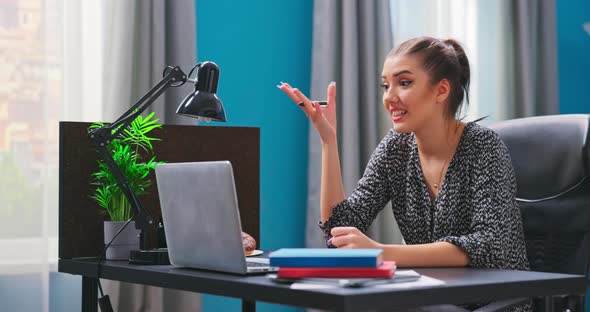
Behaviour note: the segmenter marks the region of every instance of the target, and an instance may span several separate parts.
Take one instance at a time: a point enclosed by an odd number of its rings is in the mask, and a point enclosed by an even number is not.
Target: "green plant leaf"
[[[107,209],[112,198],[112,194],[109,190],[107,186],[101,186],[96,189],[95,198],[97,202],[100,206]]]
[[[144,195],[152,184],[149,175],[160,162],[156,161],[156,157],[152,155],[148,162],[142,162],[142,156],[153,154],[153,141],[160,141],[160,138],[150,137],[149,133],[155,129],[162,128],[153,112],[144,117],[139,116],[131,122],[129,126],[121,131],[120,136],[112,140],[107,148],[132,189],[136,195]],[[119,188],[112,173],[104,161],[98,160],[98,171],[91,173],[92,180],[91,184],[96,187],[93,197],[102,209],[102,213],[108,213],[112,221],[125,221],[131,217],[131,208],[126,198]],[[97,122],[89,126],[89,130],[103,127],[104,123]],[[112,129],[113,133],[118,129]]]

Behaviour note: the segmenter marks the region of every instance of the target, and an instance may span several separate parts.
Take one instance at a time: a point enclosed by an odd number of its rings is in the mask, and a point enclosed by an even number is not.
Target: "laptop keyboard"
[[[269,266],[269,259],[267,258],[255,258],[251,259],[247,259],[246,262],[248,267],[265,267]]]
[[[247,266],[250,267],[267,267],[270,265],[267,263],[263,263],[247,261]]]

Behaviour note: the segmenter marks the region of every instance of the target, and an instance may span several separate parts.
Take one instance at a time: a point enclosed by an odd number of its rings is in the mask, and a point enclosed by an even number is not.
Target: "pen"
[[[377,279],[357,280],[351,280],[346,284],[342,286],[346,287],[355,288],[385,284],[391,283],[395,282],[393,278],[389,278],[387,279]]]

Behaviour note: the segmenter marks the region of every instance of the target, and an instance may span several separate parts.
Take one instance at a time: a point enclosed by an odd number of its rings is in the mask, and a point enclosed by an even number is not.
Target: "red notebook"
[[[393,276],[396,270],[396,265],[394,261],[384,261],[378,268],[360,268],[356,267],[352,268],[330,267],[280,267],[276,275],[280,278],[294,278],[317,277],[357,278],[370,277],[390,278]]]

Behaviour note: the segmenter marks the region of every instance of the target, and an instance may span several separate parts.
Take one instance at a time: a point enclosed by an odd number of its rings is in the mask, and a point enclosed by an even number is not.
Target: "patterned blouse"
[[[364,233],[385,205],[391,200],[393,212],[403,236],[407,244],[421,244],[437,242],[449,242],[463,249],[468,254],[471,267],[528,270],[529,266],[526,254],[521,216],[516,201],[516,182],[508,150],[496,133],[475,123],[467,123],[462,134],[454,156],[450,162],[438,195],[432,202],[422,172],[416,141],[413,133],[397,133],[392,129],[379,144],[370,159],[363,176],[351,196],[336,206],[331,217],[320,226],[326,238],[330,238],[330,229],[339,226],[354,226]],[[519,307],[515,310],[529,310],[529,305]]]

